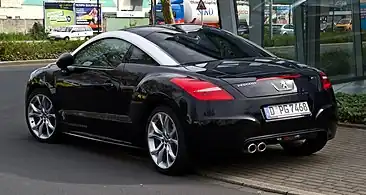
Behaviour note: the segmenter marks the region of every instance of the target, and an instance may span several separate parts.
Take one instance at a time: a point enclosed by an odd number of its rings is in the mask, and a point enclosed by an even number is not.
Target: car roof
[[[139,35],[143,37],[145,37],[151,34],[152,33],[156,32],[175,33],[190,32],[198,30],[202,28],[202,25],[192,24],[175,24],[169,25],[166,24],[162,25],[150,25],[134,27],[123,29],[120,30],[127,31],[128,31]],[[211,28],[209,27],[211,26],[204,26],[207,27]],[[213,28],[215,27],[210,27]]]

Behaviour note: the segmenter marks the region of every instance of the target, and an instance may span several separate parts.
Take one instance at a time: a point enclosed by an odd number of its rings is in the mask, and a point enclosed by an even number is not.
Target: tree
[[[161,0],[163,16],[164,18],[164,22],[167,24],[174,24],[175,22],[171,5],[171,0]]]

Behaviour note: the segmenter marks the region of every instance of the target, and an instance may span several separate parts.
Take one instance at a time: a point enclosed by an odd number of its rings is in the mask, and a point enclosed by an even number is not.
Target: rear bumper
[[[320,108],[316,113],[309,117],[295,118],[284,120],[270,122],[266,122],[258,116],[252,115],[247,115],[232,117],[205,118],[204,120],[194,121],[187,127],[189,134],[189,141],[200,147],[217,147],[224,148],[229,147],[244,148],[246,144],[253,142],[265,142],[268,144],[276,144],[282,140],[287,139],[303,139],[320,132],[326,133],[329,141],[335,137],[337,129],[337,108],[331,105],[327,105]]]

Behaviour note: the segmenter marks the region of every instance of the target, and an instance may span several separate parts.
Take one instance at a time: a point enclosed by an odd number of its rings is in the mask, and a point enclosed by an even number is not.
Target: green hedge
[[[12,41],[35,40],[43,40],[47,39],[47,35],[44,32],[43,27],[39,24],[34,24],[29,33],[26,34],[22,33],[10,33],[8,34],[4,33],[0,33],[0,41]],[[265,30],[264,39],[264,47],[289,46],[294,46],[296,41],[294,35],[274,35],[272,40],[269,39],[269,35],[268,30]],[[353,41],[352,36],[352,32],[322,32],[320,35],[320,44],[333,43],[344,43]],[[366,36],[362,36],[364,42],[366,40]],[[242,35],[247,38],[248,38],[248,35]]]
[[[41,59],[52,59],[57,58],[61,54],[65,52],[69,52],[75,49],[85,41],[46,41],[44,42],[0,42],[0,61],[30,60]],[[339,49],[332,50],[322,53],[320,57],[321,61],[321,66],[320,68],[330,76],[345,75],[349,74],[351,71],[350,67],[351,57],[349,52]],[[273,53],[278,56],[283,58],[290,59],[294,58],[288,54],[284,53],[279,53],[275,51]],[[366,49],[364,53],[366,56]]]
[[[336,93],[336,98],[338,101],[340,122],[349,123],[359,124],[363,124],[366,125],[366,94],[352,94],[340,93]]]
[[[0,61],[8,61],[25,60],[48,59],[53,59],[58,58],[60,54],[67,52],[73,51],[85,41],[47,41],[45,42],[0,42]]]

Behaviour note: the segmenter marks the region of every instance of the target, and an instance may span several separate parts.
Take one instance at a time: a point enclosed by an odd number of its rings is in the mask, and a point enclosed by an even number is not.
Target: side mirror
[[[74,57],[69,53],[65,53],[61,55],[56,62],[56,64],[59,68],[63,70],[67,69],[67,67],[73,64],[74,64]]]

